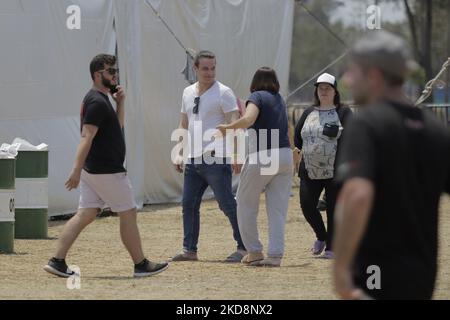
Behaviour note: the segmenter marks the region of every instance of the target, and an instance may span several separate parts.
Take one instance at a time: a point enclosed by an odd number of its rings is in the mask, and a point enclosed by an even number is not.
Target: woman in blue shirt
[[[228,125],[222,125],[217,128],[224,134],[227,129],[248,129],[249,143],[249,152],[242,170],[237,195],[237,213],[240,232],[248,254],[243,258],[242,262],[254,266],[280,266],[284,251],[285,226],[291,187],[293,164],[293,158],[288,136],[288,120],[286,104],[279,93],[280,86],[275,71],[267,67],[261,67],[254,75],[250,90],[251,94],[246,104],[247,108],[243,117]],[[260,196],[263,191],[265,192],[269,228],[269,240],[267,254],[267,258],[264,258],[263,247],[258,235],[257,218],[259,208]]]

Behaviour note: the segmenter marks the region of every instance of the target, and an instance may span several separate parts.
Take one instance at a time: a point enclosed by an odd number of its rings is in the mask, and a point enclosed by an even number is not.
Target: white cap
[[[315,84],[316,86],[321,83],[327,83],[331,85],[332,85],[335,89],[337,85],[336,78],[332,75],[327,73],[323,73],[323,74],[319,76]]]

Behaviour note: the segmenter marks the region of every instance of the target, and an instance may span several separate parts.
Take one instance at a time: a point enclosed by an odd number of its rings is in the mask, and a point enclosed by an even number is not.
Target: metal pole
[[[450,1],[448,1],[447,4],[447,20],[448,24],[447,31],[447,56],[450,57]],[[446,78],[446,88],[445,92],[446,96],[446,102],[450,102],[450,69],[447,69]],[[449,116],[448,113],[448,108],[447,111],[447,117]]]
[[[448,24],[447,31],[447,56],[450,57],[450,1],[447,1],[447,20]],[[445,96],[445,100],[448,104],[450,101],[450,68],[447,68],[446,77]],[[445,113],[446,123],[447,127],[450,123],[450,109],[448,105],[447,105],[445,109]]]

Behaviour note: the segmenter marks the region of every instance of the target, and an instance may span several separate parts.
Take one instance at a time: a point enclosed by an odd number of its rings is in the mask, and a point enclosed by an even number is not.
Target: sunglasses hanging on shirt
[[[194,103],[193,114],[198,114],[199,110],[199,107],[200,97],[196,97],[194,100]]]

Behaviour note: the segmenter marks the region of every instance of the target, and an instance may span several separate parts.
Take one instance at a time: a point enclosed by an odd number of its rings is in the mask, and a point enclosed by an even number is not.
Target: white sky
[[[330,22],[341,21],[346,25],[351,25],[365,27],[366,23],[367,15],[366,11],[369,6],[376,2],[373,0],[344,0],[344,5],[335,10]],[[399,1],[396,3],[384,3],[384,1],[379,1],[379,6],[381,10],[381,27],[384,22],[395,22],[404,21],[406,18],[403,3]]]

